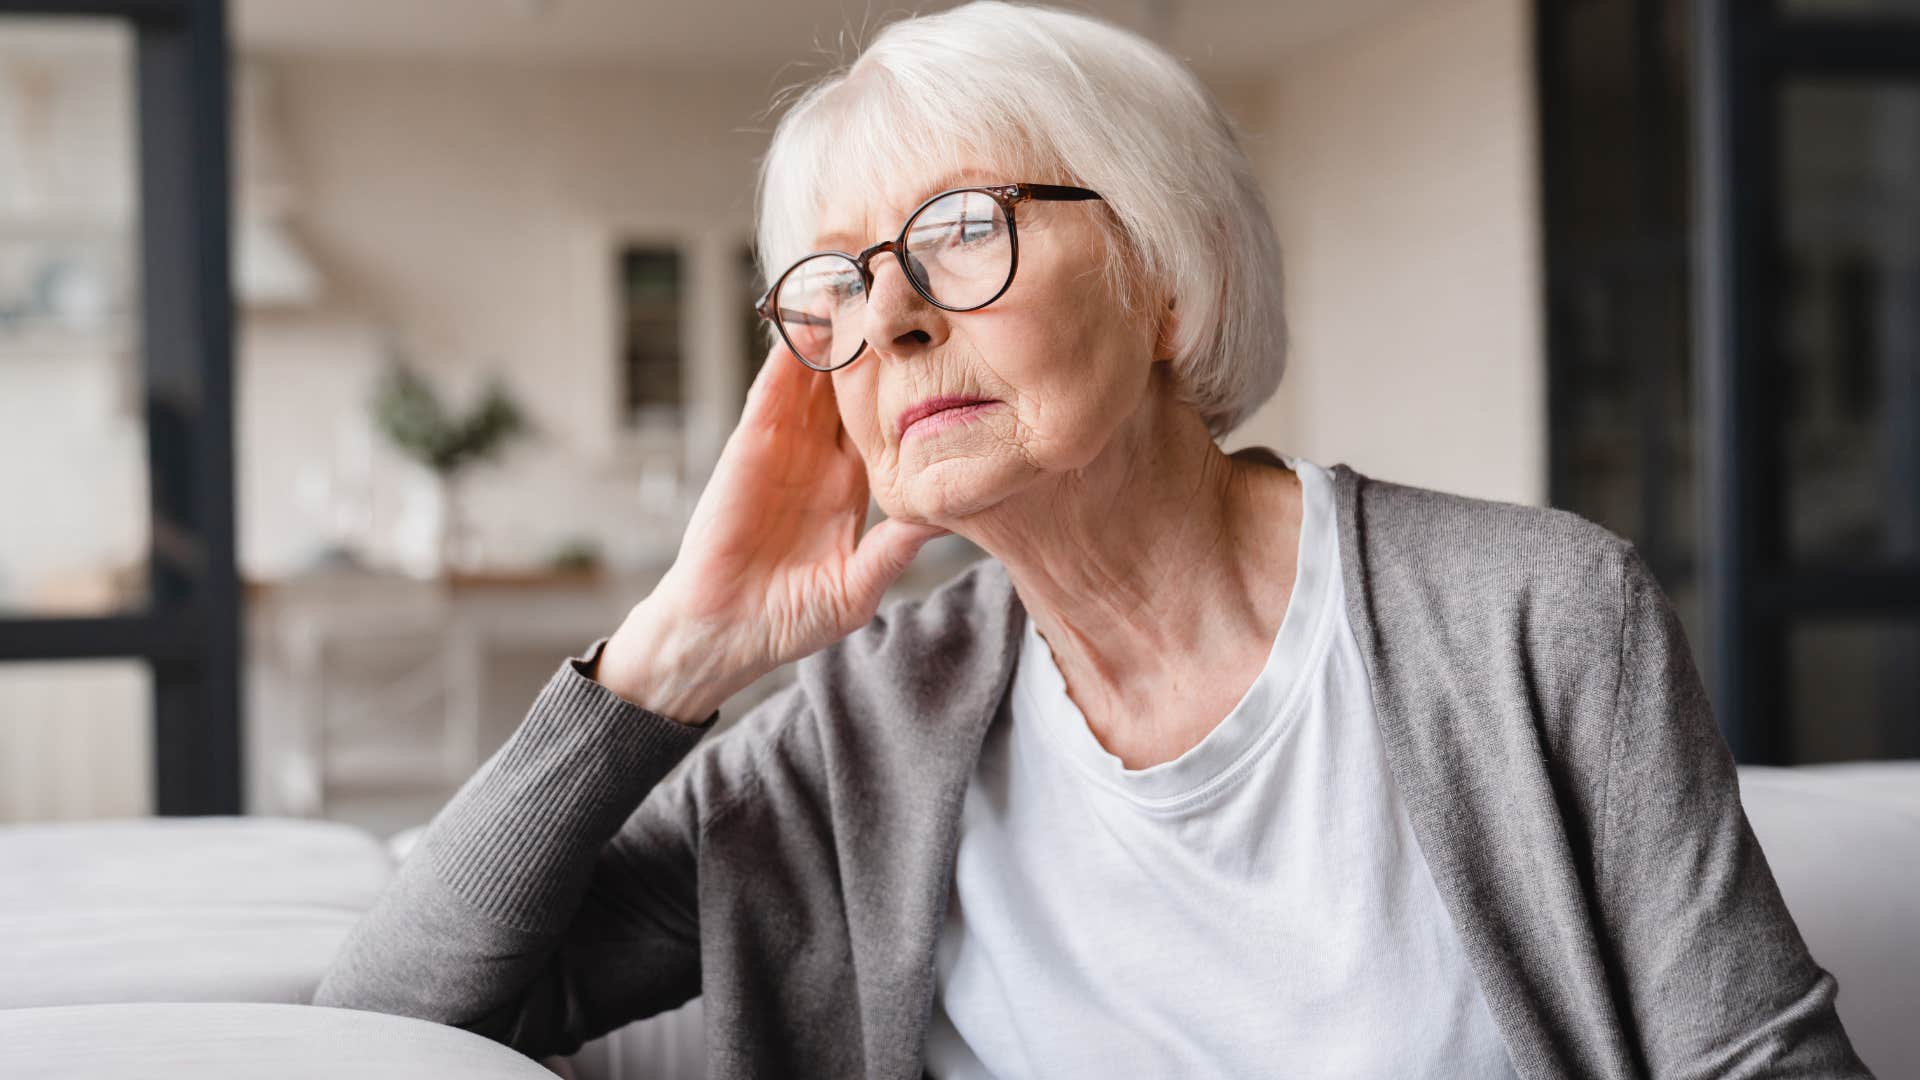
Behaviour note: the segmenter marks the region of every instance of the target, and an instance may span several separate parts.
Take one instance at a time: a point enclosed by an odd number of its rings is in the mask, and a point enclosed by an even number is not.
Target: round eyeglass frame
[[[950,312],[971,312],[987,307],[1008,291],[1017,272],[1019,253],[1015,205],[1025,201],[1082,201],[1103,199],[1099,193],[1083,187],[1030,183],[1005,185],[969,186],[945,190],[928,197],[911,212],[896,239],[876,243],[857,254],[834,250],[813,251],[799,259],[779,275],[755,303],[755,312],[772,324],[790,353],[808,369],[827,373],[848,366],[864,355],[868,344],[864,339],[845,362],[825,367],[808,362],[792,342],[776,312],[774,300],[788,277],[809,259],[832,254],[851,261],[859,271],[864,289],[870,293],[874,280],[869,260],[883,252],[893,253],[906,279],[918,295],[934,306]],[[916,219],[929,207],[945,197],[966,192],[982,192],[995,200],[1006,217],[1010,252],[1008,274],[996,292],[978,304],[956,307],[939,301],[922,285],[907,262],[906,239]]]

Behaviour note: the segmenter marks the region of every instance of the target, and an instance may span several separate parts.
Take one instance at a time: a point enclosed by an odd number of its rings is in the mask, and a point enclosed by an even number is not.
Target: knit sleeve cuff
[[[591,678],[607,639],[601,637],[581,655],[564,660],[541,691],[518,729],[445,806],[420,844],[447,885],[486,916],[517,928],[535,932],[556,929],[569,917],[591,873],[595,855],[654,786],[715,726],[718,708],[698,725],[687,725],[623,699]]]

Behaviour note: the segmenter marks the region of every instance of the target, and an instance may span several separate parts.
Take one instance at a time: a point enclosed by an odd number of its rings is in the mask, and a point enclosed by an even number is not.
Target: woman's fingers
[[[949,532],[942,527],[914,523],[888,518],[878,523],[862,537],[846,569],[847,589],[850,596],[859,598],[866,617],[870,618],[886,588],[898,579],[926,543]]]
[[[773,412],[778,411],[780,398],[784,394],[791,395],[796,379],[797,371],[789,370],[803,367],[782,342],[777,341],[759,368],[749,389],[743,412],[743,420],[751,421],[757,426],[763,426]]]
[[[822,433],[828,439],[835,438],[840,424],[840,420],[833,380],[834,376],[830,372],[804,371],[812,380],[811,393],[809,398],[810,416],[810,428]]]
[[[742,416],[742,427],[760,431],[778,430],[795,432],[807,438],[817,439],[823,447],[837,444],[839,417],[830,374],[810,369],[800,362],[782,342],[776,342],[754,378]]]

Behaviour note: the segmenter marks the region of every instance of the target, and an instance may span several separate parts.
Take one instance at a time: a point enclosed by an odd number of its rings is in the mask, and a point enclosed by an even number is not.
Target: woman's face
[[[891,253],[872,259],[873,282],[862,317],[867,350],[853,364],[820,377],[830,378],[845,431],[864,460],[873,497],[889,517],[944,525],[990,508],[1040,478],[1090,464],[1148,393],[1158,327],[1139,314],[1128,318],[1106,285],[1100,203],[1026,201],[1016,206],[1018,269],[1006,293],[981,310],[957,313],[934,307],[916,292]],[[975,170],[901,188],[864,205],[830,208],[814,249],[858,250],[895,236],[907,215],[929,195],[956,186],[1009,183],[1028,179]],[[927,399],[950,395],[987,400],[988,404],[925,419],[901,431],[901,414]]]

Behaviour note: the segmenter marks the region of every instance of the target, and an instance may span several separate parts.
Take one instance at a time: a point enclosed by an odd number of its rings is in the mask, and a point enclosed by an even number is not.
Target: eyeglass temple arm
[[[771,320],[778,319],[795,325],[822,326],[830,325],[830,321],[799,310],[778,308],[774,303],[771,288],[761,295],[754,305],[754,311],[763,318]]]
[[[823,327],[832,325],[830,320],[810,313],[794,309],[774,308],[764,299],[756,308],[756,312],[764,318],[775,319],[790,325]]]
[[[1018,184],[1013,187],[1023,197],[1039,201],[1082,201],[1103,199],[1099,193],[1083,187],[1045,184]]]

